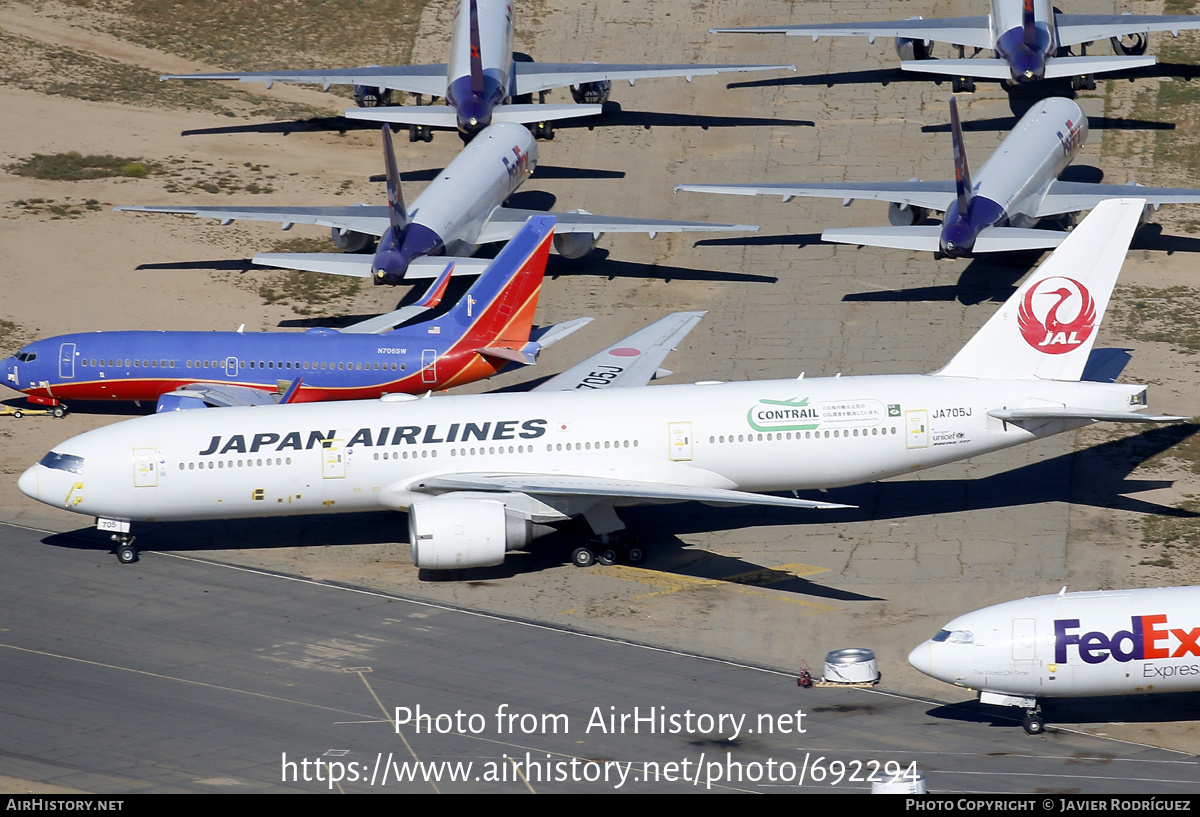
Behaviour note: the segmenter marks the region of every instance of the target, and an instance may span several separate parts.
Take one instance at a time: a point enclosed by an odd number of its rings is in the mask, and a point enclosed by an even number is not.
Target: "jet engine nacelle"
[[[918,223],[926,217],[927,211],[923,208],[906,205],[899,203],[890,203],[888,211],[888,216],[890,224],[894,226],[910,226]]]
[[[1146,52],[1148,37],[1148,33],[1135,33],[1120,37],[1111,37],[1110,39],[1114,52],[1128,56],[1133,56],[1142,55]]]
[[[334,227],[332,231],[332,240],[337,247],[344,252],[351,253],[363,252],[371,244],[374,239],[371,235],[350,230],[346,230]]]
[[[901,37],[897,37],[895,43],[896,51],[901,60],[911,61],[929,59],[931,50],[931,42],[926,40],[917,40]]]
[[[524,514],[511,510],[498,500],[445,495],[414,501],[409,508],[409,535],[414,566],[424,569],[461,569],[499,565],[503,562],[506,550],[526,547],[532,539],[532,523]]]
[[[611,91],[611,82],[607,80],[571,85],[570,92],[575,102],[579,104],[602,104],[608,101]]]
[[[581,258],[593,250],[602,234],[592,233],[560,233],[556,232],[553,238],[554,249],[559,255],[572,260]],[[578,209],[570,211],[571,213],[591,215],[587,210]]]
[[[392,90],[388,88],[360,85],[355,85],[353,92],[354,100],[356,105],[363,108],[376,107],[386,107],[392,105]]]

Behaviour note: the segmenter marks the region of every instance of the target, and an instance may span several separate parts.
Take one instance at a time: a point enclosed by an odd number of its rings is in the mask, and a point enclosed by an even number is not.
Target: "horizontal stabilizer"
[[[428,311],[430,307],[414,304],[345,327],[340,330],[343,334],[376,334],[388,332]]]
[[[404,280],[430,279],[438,277],[445,269],[448,262],[452,260],[454,264],[453,273],[456,279],[482,274],[492,263],[493,259],[438,256],[420,256],[411,260],[404,274]]]
[[[1156,58],[1152,55],[1131,56],[1113,55],[1103,55],[1099,56],[1055,57],[1046,61],[1045,79],[1054,79],[1127,70],[1152,66],[1156,63]]]
[[[505,360],[522,365],[534,365],[537,361],[537,357],[541,347],[536,343],[530,342],[518,345],[514,344],[515,348],[497,345],[493,345],[476,349],[475,351],[484,356]]]
[[[935,74],[948,76],[998,80],[1009,80],[1013,77],[1009,62],[1001,59],[983,58],[970,58],[968,59],[939,59],[905,60],[901,62],[901,68],[906,71]]]
[[[1004,227],[992,227],[981,230],[975,242],[973,254],[1051,249],[1060,246],[1069,234],[1065,232],[1046,229],[1031,229]]]
[[[706,222],[700,222],[597,215],[581,211],[554,213],[557,220],[555,234],[591,233],[596,236],[606,233],[647,233],[653,238],[657,233],[731,231],[758,232],[759,226]],[[529,218],[548,214],[540,211],[499,207],[492,213],[475,242],[481,244],[506,241],[514,236]]]
[[[454,108],[442,105],[430,106],[397,106],[347,109],[345,118],[408,125],[417,125],[453,129],[457,127],[457,112]],[[505,104],[493,108],[492,123],[508,122],[518,124],[527,124],[598,115],[603,111],[603,105],[557,104]]]
[[[821,239],[827,242],[931,252],[940,251],[941,227],[933,225],[919,226],[904,227],[881,227],[828,229],[822,232]]]
[[[594,318],[584,317],[567,321],[547,327],[535,328],[530,335],[530,340],[537,343],[543,348],[547,348],[568,336],[584,326],[592,322]]]
[[[615,388],[644,386],[659,375],[661,363],[670,352],[698,323],[706,312],[680,312],[665,317],[606,348],[536,387],[534,391],[604,390]]]
[[[353,277],[368,278],[372,277],[373,256],[349,253],[258,253],[251,260],[256,265],[324,273]]]
[[[453,491],[506,491],[542,496],[570,496],[657,501],[694,501],[720,505],[761,505],[816,509],[843,509],[855,507],[842,504],[742,492],[733,490],[654,482],[643,482],[618,478],[556,474],[463,473],[426,478],[414,485],[409,486],[409,490],[430,492]]]
[[[990,416],[1008,422],[1016,422],[1034,420],[1058,420],[1062,419],[1138,423],[1166,423],[1184,421],[1186,417],[1149,414],[1137,412],[1124,412],[1105,410],[1092,410],[1081,408],[1063,407],[1057,408],[1018,409],[988,411]]]

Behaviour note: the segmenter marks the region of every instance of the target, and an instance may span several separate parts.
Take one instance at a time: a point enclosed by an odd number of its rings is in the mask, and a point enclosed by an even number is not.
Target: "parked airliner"
[[[1060,593],[998,604],[960,616],[912,651],[908,659],[915,668],[937,680],[978,691],[981,703],[1025,709],[1023,725],[1027,734],[1041,733],[1045,727],[1039,700],[1049,698],[1200,691],[1200,586],[1105,591]]]
[[[279,221],[285,230],[297,222],[331,227],[334,242],[344,253],[259,253],[252,260],[260,265],[369,278],[376,284],[395,284],[439,275],[445,268],[444,256],[458,256],[457,275],[477,273],[489,262],[468,257],[481,245],[509,241],[530,217],[547,214],[502,205],[533,172],[537,162],[537,144],[526,128],[502,123],[490,126],[466,147],[408,207],[404,200],[389,125],[382,126],[388,198],[387,206],[296,207],[168,206],[129,206],[113,208],[119,211],[168,213],[220,219],[223,225],[236,220]],[[600,216],[577,210],[556,215],[554,248],[565,257],[579,259],[591,251],[604,232],[645,233],[700,231],[756,231],[758,226]],[[381,237],[374,255],[359,254],[375,237]]]
[[[612,80],[627,80],[632,86],[637,79],[661,77],[691,77],[733,72],[795,69],[795,65],[696,65],[556,64],[516,61],[513,49],[513,0],[459,0],[455,12],[448,65],[367,66],[362,68],[168,75],[161,79],[233,80],[271,84],[278,82],[321,84],[326,90],[332,85],[353,85],[356,105],[370,110],[348,110],[346,117],[410,125],[410,141],[432,140],[431,127],[456,129],[471,137],[492,123],[507,122],[533,126],[538,137],[551,139],[555,120],[598,115],[609,97]],[[558,87],[569,87],[576,104],[531,104],[531,96]],[[417,94],[416,106],[391,106],[393,90]],[[447,105],[421,105],[421,95],[445,98]]]
[[[36,500],[98,519],[99,528],[114,533],[122,562],[137,558],[129,537],[129,523],[392,509],[407,512],[413,561],[420,568],[452,569],[500,564],[508,551],[529,545],[532,523],[553,524],[581,514],[599,537],[600,554],[588,543],[571,554],[578,566],[621,558],[619,506],[683,501],[809,508],[846,507],[833,503],[762,493],[844,486],[913,472],[1025,443],[1100,421],[1162,422],[1180,419],[1146,413],[1146,386],[1080,381],[1144,202],[1133,198],[1102,203],[944,368],[930,375],[886,375],[643,387],[654,369],[628,376],[641,351],[624,344],[531,392],[427,397],[392,395],[378,400],[162,414],[117,423],[62,442],[18,479],[20,490]]]
[[[821,36],[864,36],[872,42],[878,37],[893,37],[903,70],[953,76],[954,92],[975,90],[972,78],[1027,84],[1045,79],[1070,78],[1075,89],[1095,89],[1094,75],[1154,65],[1155,57],[1145,55],[1148,33],[1200,29],[1200,15],[1065,14],[1052,6],[1051,0],[991,0],[989,15],[948,18],[911,17],[905,20],[873,23],[833,23],[714,29],[709,33],[780,33],[792,36],[811,36],[815,43]],[[958,46],[958,59],[935,59],[930,51],[934,41]],[[1086,55],[1086,48],[1097,40],[1110,39],[1115,55]],[[994,58],[965,58],[965,48],[993,50]],[[1068,53],[1073,46],[1080,46],[1079,56]]]
[[[486,378],[513,364],[533,364],[542,349],[590,321],[586,318],[535,331],[532,326],[554,227],[553,216],[535,216],[495,259],[454,308],[438,318],[398,328],[391,328],[439,304],[454,267],[453,260],[419,303],[342,329],[319,328],[301,332],[114,331],[63,335],[30,343],[2,363],[6,385],[28,395],[31,401],[65,410],[65,400],[133,401],[158,400],[158,412],[191,408],[350,399],[442,389]]]
[[[779,195],[785,202],[794,197],[839,198],[847,205],[856,198],[891,202],[889,213],[890,227],[844,228],[823,230],[822,239],[830,242],[934,252],[940,257],[962,257],[994,252],[1044,249],[1058,246],[1067,235],[1064,231],[1033,227],[1040,219],[1077,213],[1107,199],[1135,196],[1147,200],[1147,213],[1165,203],[1200,203],[1200,190],[1070,182],[1057,179],[1078,153],[1088,137],[1087,118],[1074,101],[1063,98],[1045,98],[1028,110],[974,178],[969,167],[956,101],[951,97],[950,106],[955,181],[938,182],[908,181],[903,182],[682,184],[675,190],[742,195]],[[930,210],[945,213],[941,226],[919,224]]]

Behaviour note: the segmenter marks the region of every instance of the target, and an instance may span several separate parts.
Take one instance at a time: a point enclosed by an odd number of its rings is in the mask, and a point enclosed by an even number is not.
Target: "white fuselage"
[[[997,203],[1007,215],[1008,227],[1030,227],[1037,221],[1039,208],[1050,187],[1074,158],[1087,139],[1088,131],[1087,118],[1075,102],[1065,98],[1056,97],[1041,100],[1022,118],[975,175],[975,196]]]
[[[481,242],[481,237],[490,215],[532,174],[537,162],[537,143],[526,127],[510,123],[497,123],[481,131],[416,199],[409,211],[410,222],[428,228],[442,239],[447,255],[469,256]]]
[[[1144,386],[1079,382],[1011,381],[910,375],[640,387],[596,391],[471,395],[241,408],[157,415],[122,422],[77,436],[56,447],[43,463],[65,454],[68,464],[36,464],[19,479],[22,491],[38,500],[82,514],[121,520],[178,520],[401,509],[422,497],[421,480],[444,474],[496,474],[572,475],[757,492],[845,486],[911,472],[1001,449],[1084,425],[1088,421],[1055,419],[1013,424],[990,417],[989,410],[1073,404],[1124,412],[1142,404]],[[560,520],[596,505],[599,497],[539,501],[525,497],[524,511],[535,521]]]
[[[985,703],[1017,703],[1002,699],[1116,695],[1200,690],[1200,586],[1069,593],[1011,601],[968,613],[948,623],[938,635],[914,649],[908,659],[919,671],[945,682],[979,691]]]

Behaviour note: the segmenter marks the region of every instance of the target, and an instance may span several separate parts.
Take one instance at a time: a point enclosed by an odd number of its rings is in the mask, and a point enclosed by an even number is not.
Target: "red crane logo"
[[[1021,334],[1032,347],[1046,354],[1063,354],[1074,350],[1084,343],[1093,332],[1096,321],[1095,303],[1086,287],[1074,279],[1063,277],[1050,277],[1038,282],[1026,294],[1019,309],[1018,322]]]

